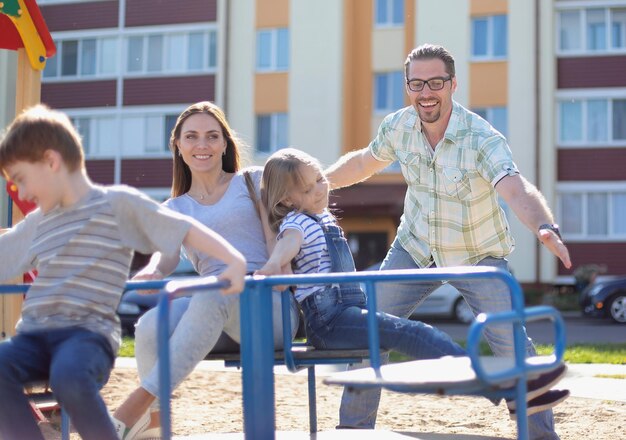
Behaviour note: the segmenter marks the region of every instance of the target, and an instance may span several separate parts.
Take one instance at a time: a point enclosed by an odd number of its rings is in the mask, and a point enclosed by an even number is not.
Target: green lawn
[[[567,363],[596,363],[619,364],[626,364],[626,343],[618,344],[575,344],[567,346],[564,358]],[[129,337],[124,337],[119,357],[134,357],[134,339]],[[553,346],[549,345],[538,345],[537,350],[539,354],[549,354],[553,352]],[[396,362],[409,359],[399,354],[392,353],[391,358],[392,362]],[[490,350],[486,343],[481,343],[481,352],[484,354],[489,354]]]
[[[592,364],[596,363],[617,364],[626,364],[626,343],[621,343],[617,344],[574,344],[567,346],[564,356],[564,360],[568,363],[575,364]],[[536,345],[537,352],[541,355],[547,355],[553,353],[554,347],[551,345]],[[399,353],[392,353],[391,357],[392,363],[409,359]],[[480,353],[486,355],[492,354],[487,342],[482,342]],[[464,342],[456,341],[458,342],[464,346]]]

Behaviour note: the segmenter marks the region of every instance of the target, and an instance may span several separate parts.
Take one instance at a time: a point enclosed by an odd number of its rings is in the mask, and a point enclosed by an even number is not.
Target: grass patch
[[[594,375],[595,378],[599,378],[616,379],[626,379],[626,375],[622,374],[608,375],[610,374],[597,374],[599,375]]]
[[[564,360],[568,363],[575,364],[593,364],[597,363],[616,364],[621,365],[626,363],[626,343],[620,343],[618,344],[574,344],[567,346],[564,356]],[[553,345],[536,345],[537,352],[541,355],[547,355],[553,353],[554,349]],[[397,362],[409,360],[411,359],[398,353],[392,352],[390,358],[392,362]],[[487,356],[492,354],[487,342],[482,341],[480,345],[480,354]],[[465,341],[461,342],[457,341],[460,345],[465,346]]]
[[[578,364],[592,364],[596,363],[617,364],[626,364],[626,343],[620,343],[618,344],[573,344],[566,347],[564,358],[567,363]],[[124,336],[118,357],[134,357],[134,338]],[[538,354],[545,355],[552,353],[554,349],[552,345],[536,345]],[[399,362],[411,359],[393,351],[390,355],[391,362]],[[481,355],[491,355],[491,351],[487,343],[482,341],[480,347],[480,351]],[[459,342],[460,345],[465,346],[465,342]]]
[[[122,338],[122,344],[118,353],[118,357],[134,357],[135,353],[135,340],[131,337],[126,336]]]
[[[626,364],[626,343],[620,343],[618,344],[573,344],[567,346],[564,356],[565,361],[569,363],[590,364],[596,363],[617,364]],[[538,345],[537,350],[539,354],[550,354],[553,350],[552,345]]]

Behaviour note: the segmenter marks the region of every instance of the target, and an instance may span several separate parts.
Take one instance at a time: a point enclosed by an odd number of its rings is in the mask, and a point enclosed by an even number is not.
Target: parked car
[[[463,323],[469,323],[475,318],[469,306],[459,291],[451,285],[446,283],[431,293],[413,312],[410,316],[411,319],[417,319],[422,320],[430,318],[448,318],[455,319]],[[375,271],[380,269],[381,261],[365,269],[367,271]]]
[[[134,329],[136,323],[142,315],[150,309],[156,306],[158,301],[158,295],[133,290],[129,290],[123,294],[117,309],[117,313],[121,321],[122,331],[123,335],[134,335]],[[192,265],[186,258],[181,258],[180,262],[172,274],[167,278],[188,277],[198,275]]]
[[[583,290],[580,297],[580,304],[584,315],[594,317],[609,318],[618,323],[626,324],[626,277],[618,277],[596,281]]]
[[[446,283],[431,293],[411,314],[410,318],[423,320],[427,318],[452,318],[464,323],[469,323],[475,318],[468,304],[458,290],[451,285]]]

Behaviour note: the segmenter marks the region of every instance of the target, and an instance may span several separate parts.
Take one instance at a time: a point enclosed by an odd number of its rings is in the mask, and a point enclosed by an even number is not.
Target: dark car
[[[617,323],[626,324],[626,277],[621,277],[596,281],[581,292],[580,303],[584,315],[595,317],[610,318]]]
[[[122,331],[123,335],[134,335],[134,329],[136,323],[142,315],[150,309],[156,306],[158,301],[158,295],[154,294],[146,293],[134,290],[129,290],[123,294],[117,309],[117,313],[121,321]],[[181,258],[180,262],[172,274],[167,278],[188,277],[197,275],[191,263],[185,258]]]

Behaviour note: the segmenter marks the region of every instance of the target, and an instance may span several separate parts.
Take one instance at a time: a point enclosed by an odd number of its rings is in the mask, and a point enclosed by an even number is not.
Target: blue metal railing
[[[365,286],[369,311],[376,310],[375,284],[382,282],[460,280],[492,278],[503,281],[511,291],[512,311],[503,314],[481,315],[470,329],[468,340],[469,355],[478,378],[486,384],[508,380],[517,380],[515,395],[517,408],[518,435],[520,439],[528,439],[526,415],[527,407],[525,398],[527,385],[526,374],[530,371],[546,371],[562,360],[565,347],[564,326],[558,314],[551,307],[524,309],[523,293],[520,286],[509,273],[494,268],[482,267],[460,268],[428,269],[305,275],[294,275],[265,277],[261,276],[247,277],[246,286],[241,299],[241,347],[244,417],[244,432],[247,439],[275,439],[274,379],[273,374],[274,358],[271,291],[273,286],[300,284],[359,283]],[[513,368],[490,376],[479,363],[478,350],[480,335],[486,325],[494,322],[509,322],[513,325],[515,364]],[[556,350],[553,364],[533,365],[526,363],[524,328],[525,321],[540,318],[553,319],[556,327]],[[170,439],[169,402],[169,363],[168,343],[159,342],[160,354],[162,435],[164,439]],[[376,318],[371,312],[368,319],[369,333],[369,347],[372,367],[380,374],[381,363]],[[163,300],[159,303],[160,311],[160,341],[166,341],[168,325],[167,301]],[[180,288],[168,284],[167,295],[174,294]],[[196,283],[196,289],[202,286]]]
[[[494,268],[482,267],[460,268],[428,269],[305,275],[292,275],[265,277],[261,276],[247,277],[245,290],[241,295],[241,353],[243,396],[244,432],[246,439],[275,439],[275,408],[273,368],[274,360],[272,313],[272,287],[281,285],[345,283],[363,283],[367,296],[367,306],[370,311],[376,310],[375,284],[383,282],[495,279],[504,282],[511,292],[512,311],[489,315],[479,315],[468,331],[467,351],[478,378],[487,385],[508,380],[517,380],[515,391],[518,434],[518,439],[528,439],[526,415],[527,407],[525,398],[528,372],[547,370],[554,364],[561,362],[565,348],[564,324],[559,314],[551,307],[524,308],[524,297],[520,286],[509,273]],[[188,293],[225,287],[214,277],[156,281],[131,281],[127,283],[126,289],[160,289],[158,307],[159,379],[162,438],[171,439],[169,336],[169,303],[175,296]],[[512,323],[514,340],[514,367],[494,374],[487,373],[480,363],[478,348],[481,336],[486,326],[498,322]],[[526,362],[525,340],[523,328],[526,322],[535,319],[551,319],[555,325],[555,348],[553,364],[533,365]],[[381,360],[377,325],[375,313],[368,313],[370,363],[380,377]],[[26,292],[28,285],[0,286],[0,293],[13,292]],[[284,330],[285,341],[291,338],[290,332]]]

